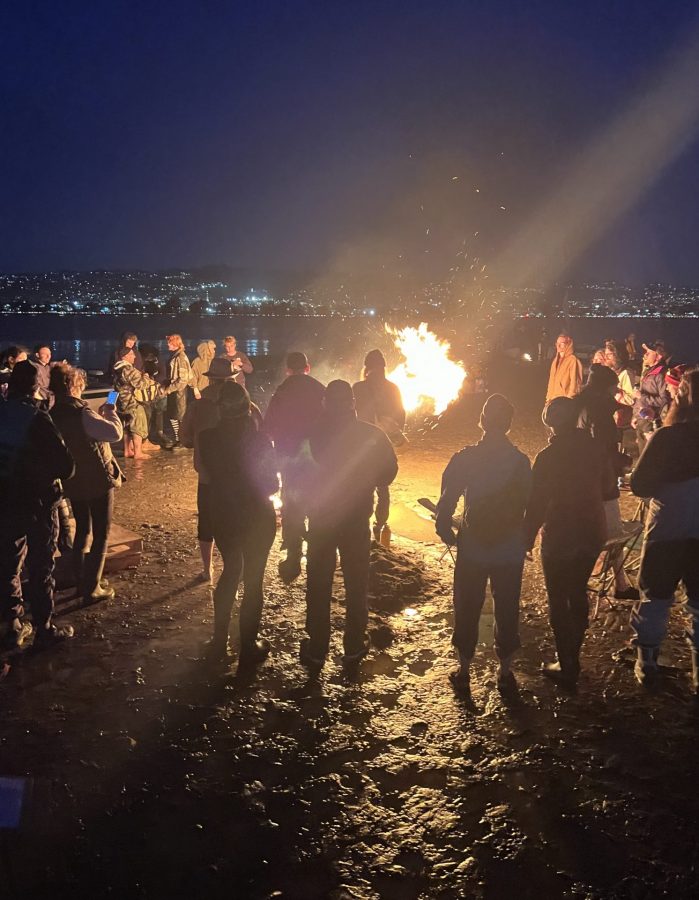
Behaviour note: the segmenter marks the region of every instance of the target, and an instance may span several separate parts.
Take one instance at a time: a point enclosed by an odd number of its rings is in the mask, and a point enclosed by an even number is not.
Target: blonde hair
[[[184,350],[184,342],[179,334],[166,335],[167,341],[175,344],[178,350]]]
[[[86,377],[83,370],[72,366],[67,363],[59,363],[51,369],[49,387],[56,397],[68,397],[73,395],[74,391],[83,391],[86,385]]]

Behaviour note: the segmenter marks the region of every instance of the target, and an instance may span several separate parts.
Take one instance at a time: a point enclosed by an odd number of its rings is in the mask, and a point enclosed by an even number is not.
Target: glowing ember
[[[421,323],[418,328],[410,327],[395,330],[386,325],[386,330],[392,335],[396,346],[406,360],[386,376],[400,388],[406,411],[411,412],[422,406],[431,407],[435,414],[441,414],[458,396],[467,373],[461,364],[449,359],[450,345],[447,341],[440,341],[427,327],[426,323]]]

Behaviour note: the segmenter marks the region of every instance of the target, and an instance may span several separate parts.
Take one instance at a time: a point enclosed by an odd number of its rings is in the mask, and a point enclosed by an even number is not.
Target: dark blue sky
[[[5,0],[0,13],[0,57],[2,98],[0,268],[5,271],[103,267],[152,268],[218,263],[241,265],[351,270],[382,267],[445,277],[460,246],[489,265],[582,148],[652,84],[667,57],[696,25],[695,3],[682,0],[575,0],[388,2],[211,2],[41,2]],[[571,275],[642,282],[657,279],[699,283],[699,146],[695,140],[631,209],[578,258]]]

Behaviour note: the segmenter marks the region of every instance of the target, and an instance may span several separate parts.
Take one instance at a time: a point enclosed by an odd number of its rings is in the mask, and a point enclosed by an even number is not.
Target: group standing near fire
[[[326,387],[312,376],[308,357],[298,350],[287,355],[285,377],[272,396],[264,416],[251,400],[244,383],[254,366],[229,335],[219,356],[214,340],[201,341],[191,365],[180,334],[167,335],[168,358],[161,363],[154,345],[139,345],[137,335],[125,331],[108,364],[116,394],[94,411],[84,400],[85,375],[65,362],[54,362],[49,344],[38,344],[31,359],[23,347],[8,347],[0,374],[0,637],[6,650],[19,649],[33,633],[24,613],[24,590],[30,602],[37,649],[72,637],[72,628],[53,623],[54,559],[66,497],[76,520],[71,555],[77,596],[84,604],[115,596],[103,573],[115,493],[124,476],[110,447],[123,439],[125,458],[148,459],[148,449],[193,448],[197,478],[198,537],[204,582],[214,582],[214,547],[222,555],[223,571],[214,590],[214,633],[207,655],[227,660],[230,625],[239,583],[245,584],[240,610],[240,666],[252,669],[268,656],[271,645],[262,637],[264,574],[277,527],[274,496],[281,495],[282,551],[278,574],[287,585],[299,578],[306,546],[306,636],[300,643],[300,660],[314,675],[322,669],[330,649],[332,584],[338,556],[345,583],[344,665],[355,668],[370,649],[367,631],[371,539],[389,535],[390,487],[399,469],[395,449],[405,443],[406,414],[398,388],[386,376],[386,360],[378,348],[367,353],[360,382],[332,381]],[[637,681],[647,686],[659,678],[658,656],[679,582],[686,590],[694,690],[699,691],[699,371],[670,363],[664,344],[645,345],[639,381],[634,375],[635,338],[608,343],[595,354],[584,385],[582,363],[568,334],[559,335],[550,369],[543,420],[551,437],[532,464],[508,437],[515,410],[507,398],[497,393],[487,398],[480,417],[482,440],[456,453],[445,469],[435,517],[438,536],[455,551],[453,644],[459,661],[450,681],[459,695],[470,696],[471,666],[478,642],[478,625],[488,583],[493,595],[498,688],[506,695],[518,690],[512,662],[520,645],[519,606],[524,565],[541,531],[541,558],[556,656],[542,671],[565,689],[575,688],[589,615],[588,584],[601,552],[608,552],[616,599],[632,601]],[[630,583],[624,567],[620,490],[629,488],[648,504],[637,588]],[[632,473],[625,438],[635,435],[639,458]]]

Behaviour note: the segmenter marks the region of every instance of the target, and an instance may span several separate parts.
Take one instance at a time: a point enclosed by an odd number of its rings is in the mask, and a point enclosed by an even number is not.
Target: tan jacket
[[[561,356],[557,353],[551,365],[546,398],[547,403],[556,397],[573,397],[581,391],[583,371],[581,362],[575,356],[573,342],[567,345],[565,355]]]

